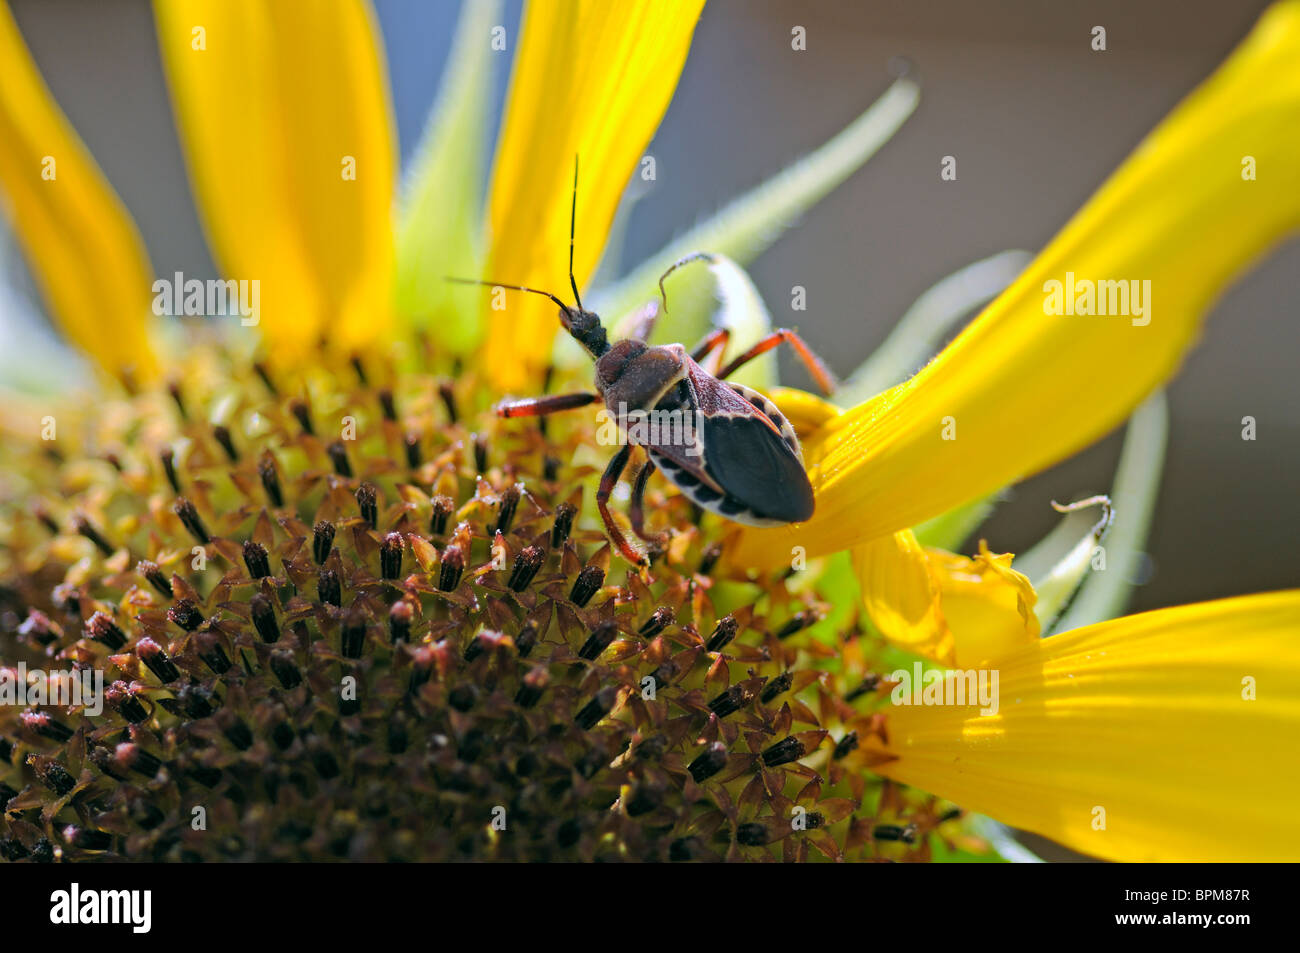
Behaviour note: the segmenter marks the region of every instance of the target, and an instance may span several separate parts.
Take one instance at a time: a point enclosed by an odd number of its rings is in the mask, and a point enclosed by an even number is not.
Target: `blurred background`
[[[622,257],[635,264],[693,222],[835,134],[886,89],[890,59],[902,54],[914,61],[924,88],[920,108],[889,144],[827,201],[798,221],[750,270],[777,323],[795,324],[842,376],[868,356],[919,293],[959,267],[1008,248],[1039,249],[1150,129],[1245,36],[1264,4],[1258,0],[1110,0],[1106,2],[911,0],[866,3],[849,0],[708,0],[676,98],[649,150],[657,159],[658,180],[633,211]],[[1133,594],[1138,609],[1297,585],[1295,546],[1300,426],[1300,390],[1295,379],[1300,343],[1300,245],[1292,241],[1225,295],[1169,392],[1172,419],[1166,467],[1149,548],[1148,578]],[[17,20],[52,91],[135,216],[159,274],[215,277],[191,203],[146,0],[10,0]],[[375,0],[387,48],[402,155],[410,157],[436,90],[460,4],[451,0]],[[1056,524],[1047,502],[1109,489],[1119,452],[1118,433],[1077,457],[1020,485],[982,531],[995,550],[1023,551]],[[938,169],[945,154],[957,158],[958,180],[941,182]],[[788,311],[793,285],[807,288],[808,311]],[[807,51],[791,51],[792,26],[806,27]],[[1241,417],[1258,420],[1257,441],[1241,440]],[[1107,51],[1089,47],[1094,25],[1107,28]],[[520,2],[511,2],[503,23],[516,36]],[[500,57],[497,110],[504,98],[508,61]],[[239,157],[238,117],[231,117],[232,161]],[[802,374],[786,363],[787,380],[804,385]]]

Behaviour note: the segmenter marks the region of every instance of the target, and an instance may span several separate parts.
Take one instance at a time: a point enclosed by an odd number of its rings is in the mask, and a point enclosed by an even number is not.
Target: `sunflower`
[[[1279,757],[1297,722],[1299,591],[1249,596],[1122,617],[1122,574],[1104,568],[1106,550],[1140,545],[1164,432],[1159,388],[1174,372],[1217,293],[1300,223],[1300,2],[1278,3],[1232,56],[1156,129],[1063,230],[949,346],[913,375],[914,359],[948,319],[919,303],[889,344],[830,401],[776,386],[770,359],[744,369],[744,382],[768,393],[799,434],[817,506],[807,523],[755,530],[703,515],[678,493],[649,492],[650,568],[626,567],[592,518],[593,425],[576,414],[539,426],[495,418],[490,403],[579,373],[577,348],[556,343],[553,305],[446,282],[447,274],[579,292],[595,274],[626,188],[671,98],[704,1],[602,3],[529,0],[484,208],[486,58],[508,46],[493,3],[468,4],[423,145],[399,187],[381,47],[365,4],[189,2],[157,2],[158,37],[192,185],[227,298],[216,328],[154,320],[192,290],[154,281],[136,229],[40,79],[7,8],[0,7],[2,195],[51,317],[98,370],[94,389],[57,349],[31,392],[6,398],[6,464],[0,472],[0,658],[106,674],[105,709],[62,703],[52,672],[23,710],[0,708],[0,853],[9,858],[380,859],[937,859],[1024,855],[991,818],[1110,859],[1295,858],[1300,831],[1287,800],[1296,769]],[[856,169],[907,119],[919,93],[905,74],[836,138],[625,275],[587,294],[613,330],[634,328],[666,267],[701,248],[710,264],[675,278],[669,335],[700,332],[708,276],[737,345],[770,327],[744,267],[788,220]],[[1060,531],[1018,561],[982,543],[971,557],[953,554],[1001,488],[1082,448],[1133,415],[1114,498],[1071,502]],[[956,668],[997,680],[982,705],[923,703]],[[1097,307],[1131,278],[1147,283],[1120,316]],[[1075,297],[1075,277],[1104,290]]]

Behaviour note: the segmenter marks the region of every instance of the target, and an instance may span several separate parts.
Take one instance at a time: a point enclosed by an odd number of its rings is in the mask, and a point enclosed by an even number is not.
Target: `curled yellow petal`
[[[144,382],[158,371],[147,335],[151,316],[152,276],[145,249],[130,217],[41,78],[6,3],[0,2],[0,57],[4,73],[0,89],[0,209],[10,219],[50,313],[64,334],[113,375],[126,374]]]
[[[1013,554],[992,554],[985,541],[981,540],[978,553],[972,558],[932,549],[927,551],[934,571],[940,582],[941,603],[946,623],[954,633],[956,664],[966,667],[1003,656],[1017,648],[1033,642],[1040,636],[1040,625],[1033,610],[1037,597],[1028,578],[1012,568]]]
[[[1289,755],[1300,732],[1300,589],[1147,612],[1037,640],[998,660],[998,711],[987,717],[973,707],[897,705],[888,710],[889,747],[876,771],[1091,855],[1125,861],[1295,860],[1300,854],[1300,815],[1295,811],[1294,793],[1300,783],[1300,762]]]
[[[395,178],[394,137],[382,51],[368,5],[358,0],[340,0],[325,9],[309,0],[155,0],[160,48],[197,204],[215,258],[226,278],[260,280],[260,323],[274,360],[287,365],[322,338],[350,350],[379,336],[389,327],[393,245],[391,210]]]
[[[865,610],[872,622],[885,638],[895,645],[942,664],[952,664],[955,660],[953,633],[944,620],[940,599],[940,584],[927,554],[917,541],[911,530],[904,530],[857,547],[853,552],[854,566],[859,578]]]
[[[852,552],[867,614],[881,634],[893,644],[941,664],[968,667],[1009,653],[1037,639],[1041,630],[1033,609],[1037,597],[1028,579],[1012,568],[1012,554],[992,554],[983,540],[976,556],[970,558],[920,546],[910,529],[857,546]]]
[[[576,218],[574,272],[580,289],[599,261],[622,191],[666,110],[680,75],[704,0],[529,0],[500,136],[490,195],[491,254],[488,275],[494,280],[544,289],[570,301],[568,269],[570,211],[575,153],[581,162]],[[502,311],[503,327],[488,337],[486,364],[498,387],[508,391],[537,380],[559,326],[554,305],[534,296],[515,296]]]
[[[830,552],[910,526],[1049,466],[1097,439],[1120,423],[1144,397],[1170,377],[1197,336],[1203,316],[1223,289],[1300,223],[1300,2],[1288,1],[1268,10],[1252,33],[1219,69],[1154,130],[1026,270],[939,357],[904,385],[845,414],[826,434],[819,465],[810,472],[816,491],[816,515],[800,526],[745,533],[734,558],[750,565],[769,565],[775,554],[801,544],[811,556]]]

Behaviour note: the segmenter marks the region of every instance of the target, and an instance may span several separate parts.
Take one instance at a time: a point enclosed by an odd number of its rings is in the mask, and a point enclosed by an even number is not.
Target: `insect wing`
[[[802,465],[775,429],[756,413],[744,415],[712,415],[705,418],[703,430],[706,450],[706,469],[727,493],[746,504],[756,515],[781,522],[800,522],[811,518],[814,508],[813,491]]]
[[[730,496],[744,504],[758,517],[779,522],[801,522],[811,517],[814,507],[813,491],[802,463],[776,425],[753,404],[727,385],[695,366],[688,368],[688,377],[701,417],[705,469],[714,482]]]

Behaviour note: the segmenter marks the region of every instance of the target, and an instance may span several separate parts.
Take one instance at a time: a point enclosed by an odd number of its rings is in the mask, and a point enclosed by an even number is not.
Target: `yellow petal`
[[[1079,629],[1034,642],[998,661],[998,712],[985,717],[969,706],[894,706],[888,709],[889,753],[898,758],[876,766],[879,772],[1091,855],[1125,861],[1293,860],[1300,855],[1300,816],[1293,801],[1300,782],[1300,761],[1291,756],[1300,727],[1300,589],[1159,610]]]
[[[0,91],[0,210],[10,219],[50,313],[64,333],[114,375],[126,373],[143,382],[158,372],[147,334],[151,316],[151,272],[145,249],[130,217],[41,78],[7,5],[0,1],[0,56],[5,76]]]
[[[945,665],[955,663],[954,637],[944,618],[940,600],[940,584],[926,552],[917,541],[911,530],[904,530],[854,548],[853,554],[854,566],[859,578],[865,610],[872,622],[885,638],[897,646]]]
[[[941,664],[968,667],[1009,653],[1037,639],[1041,630],[1033,609],[1037,597],[1027,577],[1011,568],[1012,554],[993,555],[982,540],[978,555],[970,558],[920,546],[911,530],[904,530],[854,548],[853,556],[866,610],[874,625],[889,642]]]
[[[526,11],[495,163],[490,202],[491,250],[488,276],[494,280],[540,288],[571,301],[568,273],[570,207],[575,153],[581,161],[575,235],[575,275],[580,289],[597,265],[621,194],[667,108],[682,69],[704,0],[530,0]],[[541,298],[511,294],[500,329],[488,336],[486,364],[499,388],[512,391],[537,380],[559,326],[555,306]]]
[[[1222,290],[1300,223],[1300,2],[1274,6],[1225,64],[1158,126],[1019,278],[932,363],[894,392],[884,406],[877,400],[850,411],[827,434],[821,462],[811,473],[817,495],[814,519],[800,526],[745,533],[734,559],[760,567],[797,544],[814,557],[912,525],[1034,473],[1088,445],[1123,421],[1139,401],[1171,376],[1197,336],[1202,318]],[[1090,281],[1150,281],[1147,315],[1086,316],[1045,314],[1049,281],[1065,282],[1068,273]]]
[[[944,620],[954,633],[956,663],[964,668],[1004,656],[1016,649],[1037,640],[1040,634],[1040,624],[1033,610],[1037,597],[1028,578],[1012,568],[1013,554],[991,554],[985,541],[981,540],[978,555],[969,558],[935,549],[926,551],[939,582]]]
[[[774,387],[767,394],[773,400],[794,428],[801,441],[808,439],[819,430],[840,415],[840,409],[833,404],[813,394],[798,389],[783,387]]]
[[[260,280],[261,326],[273,359],[287,365],[322,337],[349,351],[377,337],[389,328],[393,251],[391,212],[395,176],[394,137],[383,56],[369,7],[358,0],[338,0],[325,10],[308,0],[155,0],[159,42],[197,204],[217,263],[226,278]]]

